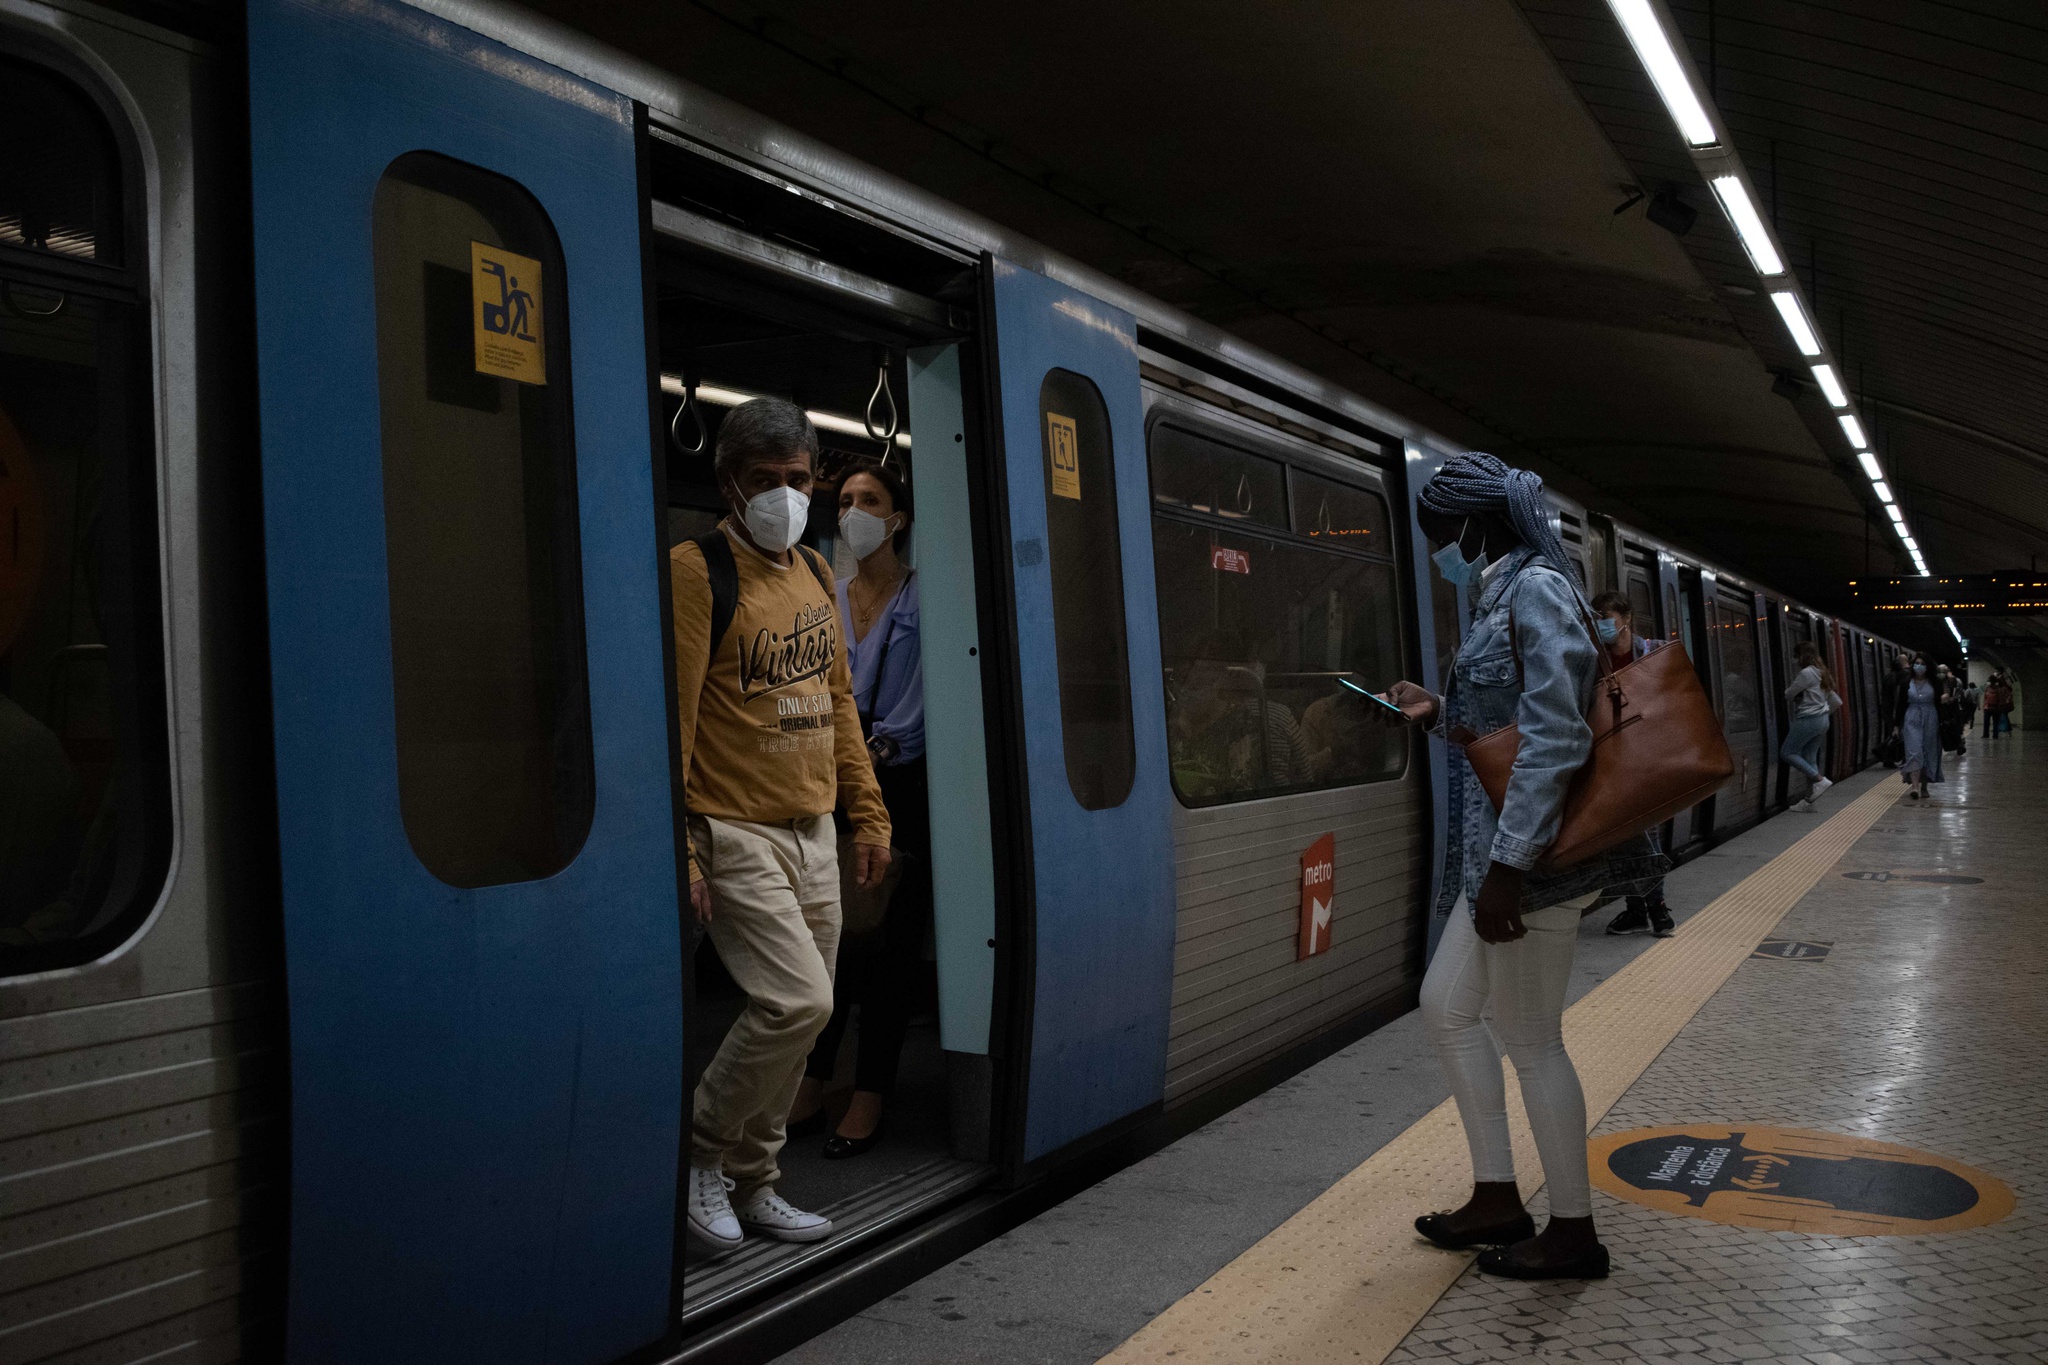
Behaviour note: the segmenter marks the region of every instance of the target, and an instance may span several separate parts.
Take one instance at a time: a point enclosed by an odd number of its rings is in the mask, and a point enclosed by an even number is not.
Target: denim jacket
[[[1599,662],[1575,585],[1526,547],[1517,548],[1489,578],[1474,609],[1474,623],[1458,652],[1440,710],[1442,735],[1457,734],[1460,726],[1480,737],[1514,722],[1521,742],[1499,816],[1455,743],[1448,767],[1450,826],[1436,915],[1447,915],[1461,889],[1473,903],[1491,861],[1532,872],[1524,881],[1523,910],[1540,909],[1601,888],[1632,894],[1669,868],[1645,835],[1638,835],[1601,855],[1554,874],[1532,871],[1558,833],[1568,788],[1592,749],[1592,732],[1584,717],[1598,679]],[[1510,606],[1522,659],[1519,680],[1510,629]]]

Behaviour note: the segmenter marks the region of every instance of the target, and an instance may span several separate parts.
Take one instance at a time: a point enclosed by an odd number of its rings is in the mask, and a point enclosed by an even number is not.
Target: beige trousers
[[[833,1006],[833,975],[841,929],[840,888],[834,823],[828,814],[781,824],[761,824],[696,816],[689,821],[693,848],[712,892],[713,914],[707,930],[724,966],[749,999],[696,1086],[693,1105],[691,1166],[722,1170],[736,1182],[735,1196],[740,1202],[779,1180],[778,1157],[786,1139],[786,1122],[812,1044],[829,1020]]]

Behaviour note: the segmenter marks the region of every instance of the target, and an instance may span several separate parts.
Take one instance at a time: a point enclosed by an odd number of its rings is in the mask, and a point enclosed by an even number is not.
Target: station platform
[[[1412,1233],[1413,1216],[1463,1202],[1471,1172],[1456,1116],[1413,1013],[788,1353],[790,1365],[985,1365],[1548,1360],[1719,1361],[2048,1360],[2048,1218],[2034,1195],[2048,1180],[2048,930],[2039,889],[2048,873],[2048,746],[2016,736],[1971,745],[1927,804],[1904,802],[1898,776],[1875,768],[1836,785],[1813,814],[1784,813],[1674,871],[1667,890],[1681,924],[1672,940],[1605,936],[1605,911],[1585,920],[1565,1035],[1587,1088],[1597,1224],[1614,1260],[1610,1279],[1532,1284],[1492,1279]],[[1518,1166],[1527,1192],[1540,1169],[1511,1083]]]

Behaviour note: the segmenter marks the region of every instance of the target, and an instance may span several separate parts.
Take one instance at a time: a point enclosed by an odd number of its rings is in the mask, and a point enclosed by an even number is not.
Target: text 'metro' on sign
[[[1901,577],[1852,580],[1850,585],[1856,605],[1868,610],[1887,613],[2015,615],[2048,614],[2048,576],[2026,572],[2010,572],[1944,577]]]

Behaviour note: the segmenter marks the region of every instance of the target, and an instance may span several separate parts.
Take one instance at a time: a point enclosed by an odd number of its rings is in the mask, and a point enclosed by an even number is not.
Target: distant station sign
[[[2010,1188],[1991,1174],[1937,1155],[1876,1140],[1804,1129],[1706,1124],[1632,1130],[1592,1139],[1590,1153],[1594,1183],[1617,1198],[1678,1214],[1739,1226],[1831,1236],[1907,1235],[1958,1230],[1992,1223],[2012,1212],[2016,1201]]]
[[[2048,614],[2048,577],[2028,571],[1943,577],[1921,576],[1852,580],[1850,585],[1857,607],[1881,613],[1958,614],[2013,616]]]

